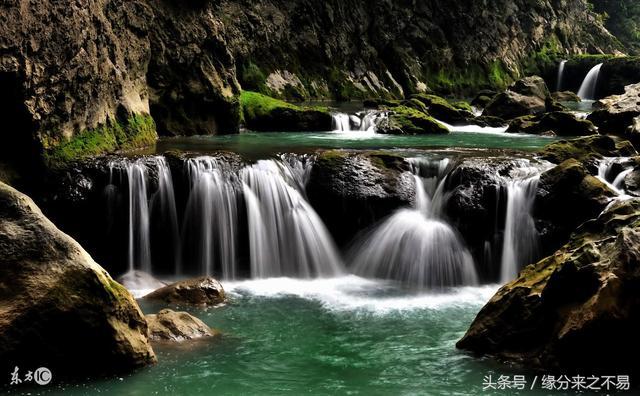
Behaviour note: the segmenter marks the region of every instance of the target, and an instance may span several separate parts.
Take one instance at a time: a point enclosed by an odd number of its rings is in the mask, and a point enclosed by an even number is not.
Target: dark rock
[[[589,121],[577,118],[573,113],[567,112],[551,112],[543,115],[535,116],[526,116],[517,118],[511,122],[507,131],[511,133],[523,133],[541,135],[550,132],[558,136],[587,136],[596,134],[597,130],[593,124]]]
[[[82,378],[86,375],[98,375],[129,371],[155,362],[155,355],[147,340],[147,324],[136,302],[126,289],[111,278],[108,273],[92,260],[79,244],[56,228],[30,199],[4,184],[0,184],[0,307],[0,367],[7,372],[14,367],[49,367],[57,376]]]
[[[523,116],[540,114],[546,111],[546,101],[536,96],[525,96],[512,91],[507,91],[496,96],[487,106],[483,112],[483,116],[488,116],[497,117],[508,120]]]
[[[180,342],[216,336],[220,333],[212,329],[199,319],[186,312],[176,312],[169,309],[165,309],[156,314],[145,315],[149,329],[149,340],[156,342],[163,341]]]
[[[542,241],[541,245],[545,247],[545,254],[548,254],[562,245],[576,228],[587,220],[597,217],[605,208],[616,194],[604,183],[590,174],[586,167],[575,159],[569,159],[552,169],[542,174],[540,180],[534,208],[534,216],[537,221],[537,226],[541,234]]]
[[[524,269],[518,279],[504,286],[481,311],[462,340],[457,343],[459,348],[546,370],[560,370],[568,374],[580,372],[601,373],[622,371],[635,373],[639,367],[635,364],[640,347],[637,335],[640,330],[640,298],[636,292],[640,282],[640,200],[617,202],[597,219],[585,224],[575,232],[568,244],[549,257]]]
[[[514,92],[523,96],[531,97],[535,97],[543,100],[543,101],[550,97],[551,95],[547,86],[545,82],[541,77],[537,76],[530,76],[519,80],[512,84],[508,89],[509,91]]]
[[[627,141],[616,137],[597,135],[570,140],[565,140],[553,143],[547,146],[539,153],[541,158],[557,164],[561,163],[569,159],[575,159],[583,163],[591,162],[606,157],[632,156],[637,154],[636,149]]]
[[[459,109],[455,107],[446,100],[436,95],[419,94],[412,96],[412,100],[415,100],[423,104],[427,113],[436,119],[452,125],[468,125],[475,117],[471,111]]]
[[[635,118],[640,116],[640,84],[626,86],[624,94],[611,96],[597,101],[593,106],[597,109],[587,117],[592,122],[599,128],[601,134],[610,134],[623,137],[628,139],[634,137],[634,145],[640,144],[640,142],[635,135],[627,135],[631,131],[630,127],[634,124]]]
[[[221,304],[226,301],[225,291],[219,281],[209,277],[202,277],[200,278],[187,280],[174,283],[157,290],[143,297],[146,300],[160,301],[166,304],[175,305],[202,305],[213,306]]]
[[[471,106],[481,109],[484,109],[493,98],[499,93],[492,90],[480,90],[471,102]]]
[[[582,101],[580,97],[575,93],[571,91],[564,91],[560,92],[555,92],[551,95],[554,100],[560,102],[580,102]]]
[[[310,202],[324,221],[337,243],[344,246],[360,231],[371,226],[400,208],[412,206],[415,195],[415,180],[410,172],[411,166],[405,159],[392,153],[378,152],[365,152],[361,153],[335,150],[320,153],[313,167],[307,191]]]

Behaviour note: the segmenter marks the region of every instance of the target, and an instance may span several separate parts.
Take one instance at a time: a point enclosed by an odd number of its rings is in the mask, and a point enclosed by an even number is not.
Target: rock
[[[246,127],[252,130],[259,131],[278,131],[282,132],[293,131],[328,131],[332,129],[332,125],[333,119],[328,109],[317,107],[301,107],[257,93],[244,91],[241,96],[241,103],[244,122]]]
[[[473,113],[469,110],[463,110],[455,107],[443,98],[435,95],[422,94],[412,95],[412,99],[421,102],[426,108],[426,112],[431,116],[438,120],[445,122],[452,125],[468,125],[475,117]]]
[[[625,93],[621,95],[614,95],[598,101],[593,105],[596,109],[587,119],[594,123],[599,129],[601,134],[610,134],[623,137],[629,139],[629,127],[633,125],[635,118],[640,116],[640,84],[630,85],[625,88]],[[631,143],[638,144],[640,143],[637,139]]]
[[[555,92],[551,95],[554,100],[560,102],[580,102],[582,101],[580,97],[575,93],[571,91],[564,91],[560,92]]]
[[[438,134],[448,134],[449,130],[435,119],[427,114],[423,112],[407,106],[398,106],[389,109],[388,117],[382,120],[378,125],[377,132],[382,134],[401,135],[415,135]]]
[[[54,376],[82,378],[87,375],[98,375],[129,371],[156,362],[155,355],[147,339],[147,324],[136,302],[126,289],[115,281],[71,238],[57,229],[41,212],[31,199],[8,186],[0,183],[0,308],[0,367],[7,373],[15,367],[47,367],[53,371]]]
[[[471,102],[471,106],[481,109],[484,109],[493,98],[499,93],[492,90],[480,90]]]
[[[598,218],[583,225],[574,234],[569,242],[554,254],[524,269],[516,280],[501,288],[479,314],[464,337],[457,344],[458,348],[481,354],[486,354],[533,368],[571,373],[636,372],[638,367],[635,363],[640,352],[640,341],[637,336],[640,329],[640,298],[636,291],[640,281],[640,200],[617,202]]]
[[[540,114],[546,111],[546,104],[545,100],[535,96],[525,96],[512,91],[507,91],[497,95],[486,107],[483,112],[483,116],[488,116],[497,117],[508,120],[523,116]]]
[[[529,76],[521,79],[513,83],[508,89],[509,91],[514,92],[523,96],[531,97],[535,97],[540,99],[544,101],[551,96],[550,92],[545,82],[541,77],[537,76]]]
[[[400,208],[412,206],[415,195],[415,180],[410,172],[411,166],[405,159],[393,153],[381,152],[354,152],[334,150],[320,153],[313,167],[307,189],[309,201],[324,221],[337,243],[343,246],[350,242],[357,233],[381,220]]]
[[[551,112],[536,116],[525,116],[514,119],[509,125],[507,132],[512,133],[523,133],[540,135],[552,133],[558,136],[587,136],[596,134],[597,130],[593,124],[589,121],[577,118],[572,112]]]
[[[165,309],[156,314],[145,315],[149,329],[149,339],[156,342],[163,341],[180,342],[208,337],[212,337],[220,333],[212,329],[199,319],[186,312],[176,312],[169,309]]]
[[[225,292],[219,281],[209,277],[202,277],[200,278],[187,280],[174,283],[157,290],[143,297],[145,300],[160,301],[166,304],[175,305],[202,305],[213,306],[223,304],[226,300]]]
[[[604,183],[590,174],[586,167],[575,159],[569,159],[541,175],[537,194],[534,206],[534,216],[537,221],[537,227],[541,234],[541,244],[544,248],[545,254],[549,254],[563,244],[577,227],[586,221],[598,216],[616,194]]]
[[[542,159],[558,164],[570,159],[575,159],[583,163],[590,162],[606,157],[632,156],[638,153],[628,141],[616,137],[597,135],[570,140],[565,140],[553,143],[545,147],[539,154]]]
[[[117,281],[130,291],[134,297],[139,298],[150,293],[151,292],[166,286],[168,284],[153,277],[152,275],[142,271],[134,270],[123,275],[117,278]]]

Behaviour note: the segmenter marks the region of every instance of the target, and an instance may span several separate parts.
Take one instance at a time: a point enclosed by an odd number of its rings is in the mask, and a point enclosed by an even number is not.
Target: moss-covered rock
[[[572,136],[587,136],[596,134],[597,130],[593,124],[589,121],[577,118],[573,113],[558,111],[536,116],[525,116],[514,119],[509,125],[507,132],[514,133],[521,133],[541,135]]]
[[[225,291],[219,281],[209,277],[200,278],[181,281],[174,283],[159,289],[145,296],[143,299],[153,301],[160,301],[166,304],[175,305],[192,305],[213,306],[221,304],[226,301]]]
[[[383,134],[412,135],[437,134],[446,134],[450,132],[446,127],[429,115],[419,110],[402,105],[393,108],[389,110],[388,117],[382,121],[378,126],[377,132]]]
[[[564,140],[550,144],[543,149],[539,154],[541,158],[557,164],[565,161],[569,159],[575,159],[583,163],[592,162],[603,157],[607,157],[630,156],[637,155],[637,151],[633,147],[630,142],[616,137],[600,135],[596,135],[570,140]]]
[[[460,124],[469,124],[475,117],[471,110],[461,110],[450,103],[445,99],[435,95],[421,94],[412,96],[412,100],[423,103],[426,108],[426,112],[433,117],[446,123],[455,125]]]
[[[292,131],[326,131],[331,130],[333,119],[328,109],[320,107],[304,107],[298,106],[254,92],[244,91],[240,98],[243,118],[245,126],[249,129],[257,131],[279,131],[283,132]]]
[[[499,357],[504,360],[521,363],[529,367],[573,373],[583,372],[598,373],[624,371],[634,373],[639,369],[635,362],[640,351],[640,341],[637,336],[640,331],[640,298],[636,291],[640,281],[640,201],[633,200],[616,203],[596,219],[585,224],[577,230],[568,243],[552,255],[524,269],[516,280],[503,287],[480,312],[463,339],[458,342],[458,348]]]
[[[140,114],[131,116],[124,122],[110,120],[105,124],[96,128],[84,131],[68,140],[46,140],[44,146],[45,158],[49,166],[56,167],[61,167],[73,161],[89,157],[111,153],[122,150],[130,150],[154,145],[158,137],[154,120],[150,115]]]
[[[84,378],[88,375],[100,375],[126,372],[155,362],[155,355],[147,340],[147,324],[137,304],[129,292],[114,280],[71,238],[57,229],[31,200],[10,187],[0,183],[0,291],[0,367],[7,372],[15,367],[49,367],[57,378]]]

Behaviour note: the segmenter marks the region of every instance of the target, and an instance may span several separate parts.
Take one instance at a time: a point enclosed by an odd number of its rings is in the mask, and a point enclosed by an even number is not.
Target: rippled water
[[[216,309],[190,311],[210,325],[222,331],[224,335],[218,339],[169,347],[156,347],[159,363],[130,376],[81,385],[60,386],[53,394],[147,395],[159,394],[192,395],[333,395],[339,394],[378,395],[475,395],[479,394],[512,395],[512,391],[483,392],[483,376],[521,374],[490,361],[473,358],[455,349],[455,343],[464,333],[480,308],[496,290],[495,286],[453,289],[441,294],[411,294],[390,284],[349,276],[330,280],[309,281],[286,279],[274,279],[226,284],[231,299],[227,306]],[[153,311],[162,308],[144,305],[145,310]]]

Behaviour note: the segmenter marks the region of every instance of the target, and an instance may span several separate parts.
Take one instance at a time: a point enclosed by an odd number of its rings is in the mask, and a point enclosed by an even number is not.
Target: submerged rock
[[[47,367],[57,375],[70,377],[124,372],[156,362],[155,355],[147,339],[147,324],[136,302],[126,289],[111,278],[75,241],[55,227],[29,198],[8,186],[0,184],[0,368],[8,370],[14,367]]]
[[[408,207],[412,205],[415,197],[415,180],[410,172],[411,166],[405,159],[392,153],[382,152],[365,152],[361,153],[335,150],[320,153],[313,167],[307,189],[309,200],[325,223],[338,244],[343,245],[347,243],[360,231],[372,225],[401,207]]]
[[[541,135],[572,136],[589,136],[597,133],[597,129],[590,121],[579,119],[571,112],[555,111],[536,116],[525,116],[517,118],[511,122],[507,131],[511,133],[521,133]]]
[[[225,302],[226,298],[224,290],[220,282],[210,277],[199,278],[176,282],[155,291],[145,296],[144,299],[149,300],[161,301],[166,304],[175,305],[185,304],[190,305],[205,305],[212,306],[221,304]]]
[[[633,136],[635,145],[640,144],[640,141],[636,135],[627,135],[631,131],[629,128],[634,125],[635,119],[640,116],[640,84],[626,86],[624,94],[611,96],[597,101],[593,106],[597,109],[587,117],[591,121],[600,129],[601,134],[611,134],[624,137],[628,139]]]
[[[466,334],[457,344],[458,348],[481,354],[485,354],[547,370],[564,370],[567,374],[575,372],[606,373],[618,370],[637,372],[638,366],[635,362],[640,351],[640,340],[637,335],[640,331],[640,298],[637,292],[640,279],[640,202],[638,199],[616,203],[596,219],[585,224],[576,231],[569,242],[554,254],[524,269],[518,279],[504,286],[481,311]]]
[[[145,315],[149,329],[149,339],[152,341],[165,341],[180,342],[214,336],[220,333],[211,328],[199,319],[186,312],[176,312],[169,309],[165,309],[156,314]]]

